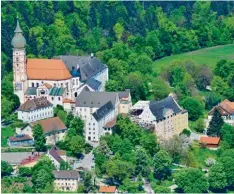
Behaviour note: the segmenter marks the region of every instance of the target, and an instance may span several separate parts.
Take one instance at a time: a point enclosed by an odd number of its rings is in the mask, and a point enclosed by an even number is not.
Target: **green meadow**
[[[218,61],[222,59],[233,60],[234,60],[234,44],[230,44],[228,45],[224,45],[207,48],[201,49],[194,51],[176,55],[169,56],[155,61],[154,63],[155,65],[155,70],[158,71],[165,65],[171,64],[173,61],[177,60],[181,60],[190,59],[198,63],[199,64],[204,64],[212,68],[213,69]]]

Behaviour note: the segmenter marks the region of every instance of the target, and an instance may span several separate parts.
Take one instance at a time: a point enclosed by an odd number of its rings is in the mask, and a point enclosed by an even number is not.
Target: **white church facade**
[[[62,106],[64,102],[68,103],[69,102],[74,103],[76,98],[83,89],[90,91],[104,91],[106,82],[108,81],[108,67],[92,55],[90,56],[56,56],[52,59],[31,59],[26,57],[26,41],[17,19],[17,25],[14,36],[11,43],[13,47],[13,79],[14,93],[19,97],[21,105],[22,104],[27,101],[35,98],[44,97],[55,106],[58,104]]]

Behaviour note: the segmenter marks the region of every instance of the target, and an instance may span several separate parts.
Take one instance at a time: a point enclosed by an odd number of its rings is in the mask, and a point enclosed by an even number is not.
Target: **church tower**
[[[18,17],[17,18],[17,24],[16,28],[14,32],[15,33],[13,38],[11,42],[11,44],[13,47],[13,81],[14,93],[19,97],[21,105],[23,102],[24,104],[24,93],[27,88],[27,83],[26,64],[26,50],[25,52],[26,41],[22,33],[22,31],[19,24]]]

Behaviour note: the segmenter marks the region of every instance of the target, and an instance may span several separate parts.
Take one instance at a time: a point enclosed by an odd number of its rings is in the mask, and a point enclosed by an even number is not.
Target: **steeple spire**
[[[23,32],[20,26],[18,18],[18,13],[17,16],[17,24],[16,28],[14,32],[15,32],[15,34],[11,42],[12,46],[15,48],[25,48],[26,42],[26,41],[23,35]]]
[[[23,32],[20,26],[18,18],[18,13],[17,15],[17,24],[16,28],[14,32],[17,33],[22,33]]]

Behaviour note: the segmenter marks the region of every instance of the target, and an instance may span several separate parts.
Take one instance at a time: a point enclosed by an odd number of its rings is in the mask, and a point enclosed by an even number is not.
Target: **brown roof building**
[[[53,104],[49,102],[46,98],[42,97],[41,98],[37,98],[30,100],[27,101],[19,107],[18,111],[28,112],[33,111],[40,109],[49,107],[53,107]]]
[[[234,115],[234,102],[230,102],[230,101],[226,99],[212,109],[209,113],[209,115],[212,115],[215,109],[219,109],[218,110],[222,116]]]
[[[200,137],[199,144],[202,145],[203,145],[208,148],[216,148],[218,147],[220,142],[220,138],[218,137]]]
[[[32,126],[36,126],[34,125],[39,124],[41,125],[43,129],[45,134],[48,133],[56,131],[67,130],[67,128],[63,122],[61,121],[59,117],[51,117],[53,118],[49,118],[47,119],[41,120],[31,123]]]
[[[116,193],[117,191],[116,186],[100,186],[99,191],[99,193]]]
[[[65,191],[69,191],[76,192],[78,187],[78,184],[80,180],[80,176],[78,171],[72,170],[60,170],[58,171],[54,170],[53,173],[55,180],[54,179],[55,190]]]
[[[66,66],[62,60],[60,59],[27,59],[27,73],[28,79],[33,80],[64,80],[72,78],[72,77]]]

